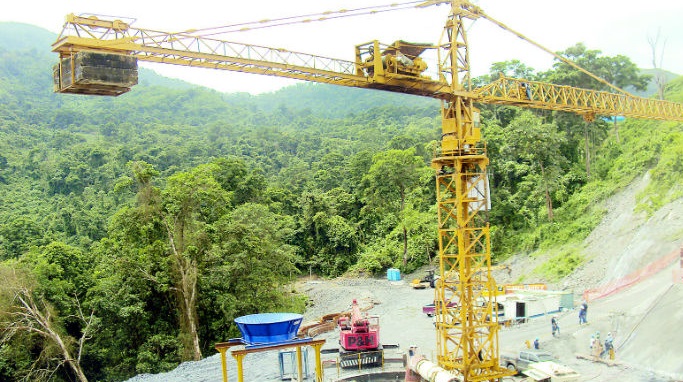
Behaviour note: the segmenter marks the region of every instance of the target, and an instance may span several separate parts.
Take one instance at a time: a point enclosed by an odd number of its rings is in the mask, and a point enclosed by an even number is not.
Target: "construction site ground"
[[[541,348],[550,352],[561,362],[580,373],[583,381],[671,381],[683,379],[683,334],[676,326],[683,321],[683,311],[680,307],[683,300],[683,285],[671,283],[671,268],[617,295],[592,302],[588,310],[588,325],[579,326],[577,309],[558,313],[561,331],[560,337],[552,337],[550,327],[550,317],[536,318],[500,331],[500,348],[504,351],[516,351],[522,349],[526,340],[540,339]],[[399,349],[387,350],[388,356],[397,356],[413,344],[428,358],[435,359],[436,349],[436,332],[431,318],[422,313],[421,307],[433,299],[433,289],[413,290],[407,281],[389,281],[381,279],[337,279],[322,281],[304,281],[299,287],[308,294],[314,304],[304,317],[309,321],[331,312],[340,312],[348,309],[352,298],[357,298],[362,307],[372,306],[367,313],[381,316],[381,343],[400,345]],[[222,375],[219,355],[213,355],[201,361],[185,363],[172,372],[155,375],[141,375],[129,380],[138,382],[185,381],[219,381]],[[250,355],[245,358],[245,381],[280,381],[277,351]],[[589,355],[590,336],[598,330],[604,336],[609,331],[615,332],[616,360],[614,365],[577,358],[577,354]],[[320,335],[328,341],[323,349],[338,346],[338,330]],[[228,356],[229,381],[236,381],[236,361]],[[338,376],[336,367],[326,367],[325,380],[334,380]],[[313,367],[313,353],[308,354],[310,367]],[[323,355],[327,360],[335,356]]]
[[[500,330],[500,350],[513,352],[522,349],[526,342],[539,338],[541,348],[550,352],[561,362],[580,373],[582,381],[683,381],[683,330],[679,327],[683,321],[683,286],[680,282],[681,266],[678,260],[667,262],[657,268],[647,267],[680,251],[683,240],[683,198],[671,203],[651,216],[635,212],[635,195],[649,182],[647,176],[610,199],[606,206],[608,212],[603,221],[581,245],[587,260],[572,274],[555,283],[548,282],[549,289],[573,291],[577,306],[585,290],[628,279],[632,284],[621,283],[611,294],[588,301],[588,325],[579,326],[578,309],[564,311],[557,314],[561,331],[559,338],[551,335],[550,316],[543,316]],[[367,313],[381,316],[381,343],[400,345],[399,349],[387,350],[390,357],[414,344],[430,359],[436,359],[436,334],[432,319],[422,313],[422,306],[433,301],[433,289],[414,290],[409,285],[412,278],[425,276],[423,269],[398,281],[389,281],[385,278],[302,279],[297,284],[297,289],[309,296],[311,305],[304,315],[304,322],[315,320],[324,315],[347,310],[355,297],[362,306],[371,307]],[[219,354],[213,354],[200,361],[184,363],[171,372],[154,375],[140,375],[128,380],[132,382],[181,382],[220,381],[222,373]],[[534,274],[534,269],[554,254],[518,255],[506,261],[513,271],[496,271],[498,283],[545,281]],[[277,351],[248,355],[244,361],[244,381],[280,381]],[[612,365],[578,357],[590,355],[590,337],[598,331],[603,338],[610,331],[615,337],[616,359]],[[327,340],[325,348],[337,347],[338,330],[320,335]],[[228,355],[229,381],[237,381],[235,360]],[[325,367],[325,381],[335,380],[337,369]],[[312,350],[308,356],[311,369],[314,360]]]

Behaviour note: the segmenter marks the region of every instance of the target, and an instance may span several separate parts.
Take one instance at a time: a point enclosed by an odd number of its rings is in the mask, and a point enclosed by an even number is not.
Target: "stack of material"
[[[129,91],[131,87],[138,83],[137,57],[130,56],[90,52],[78,52],[71,56],[62,59],[53,68],[54,88],[55,92],[81,94],[117,96]]]

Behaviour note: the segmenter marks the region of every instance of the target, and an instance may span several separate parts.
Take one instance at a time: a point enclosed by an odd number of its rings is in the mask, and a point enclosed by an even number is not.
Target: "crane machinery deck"
[[[61,57],[54,69],[55,91],[64,93],[117,96],[125,93],[137,83],[137,60],[267,75],[349,87],[381,90],[433,98],[441,101],[442,135],[440,148],[432,163],[436,171],[436,201],[438,214],[439,280],[435,287],[436,316],[444,319],[436,324],[437,362],[440,367],[452,371],[463,381],[497,380],[511,373],[499,365],[498,324],[486,318],[496,314],[496,284],[491,274],[491,243],[488,216],[490,207],[487,169],[489,161],[480,130],[480,114],[474,103],[499,104],[576,113],[591,122],[597,115],[683,121],[683,104],[636,97],[604,81],[614,92],[598,91],[514,78],[502,77],[485,86],[474,88],[471,77],[467,23],[479,19],[485,19],[535,44],[490,16],[467,0],[428,0],[412,6],[418,8],[441,4],[447,4],[449,12],[438,44],[415,44],[399,40],[387,45],[376,41],[357,45],[353,51],[354,60],[337,59],[280,49],[219,40],[193,32],[164,32],[134,27],[126,22],[87,16],[68,15],[62,32],[52,48]],[[437,51],[437,78],[423,74],[427,66],[421,55],[427,50]],[[597,78],[563,57],[543,48],[558,59],[591,76]],[[484,299],[486,304],[475,303],[484,295],[495,297]]]

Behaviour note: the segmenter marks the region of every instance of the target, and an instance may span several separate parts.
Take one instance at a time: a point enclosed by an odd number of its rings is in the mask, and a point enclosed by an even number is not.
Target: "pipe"
[[[422,358],[413,363],[411,361],[411,369],[419,374],[421,377],[430,382],[462,382],[463,380],[461,377],[453,375],[453,374],[430,361],[424,358]]]

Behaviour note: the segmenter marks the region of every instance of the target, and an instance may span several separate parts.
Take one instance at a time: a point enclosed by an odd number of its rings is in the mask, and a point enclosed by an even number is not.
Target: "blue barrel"
[[[249,344],[262,344],[282,342],[294,339],[304,317],[300,314],[290,313],[263,313],[237,317],[234,320],[242,334],[243,341]]]

